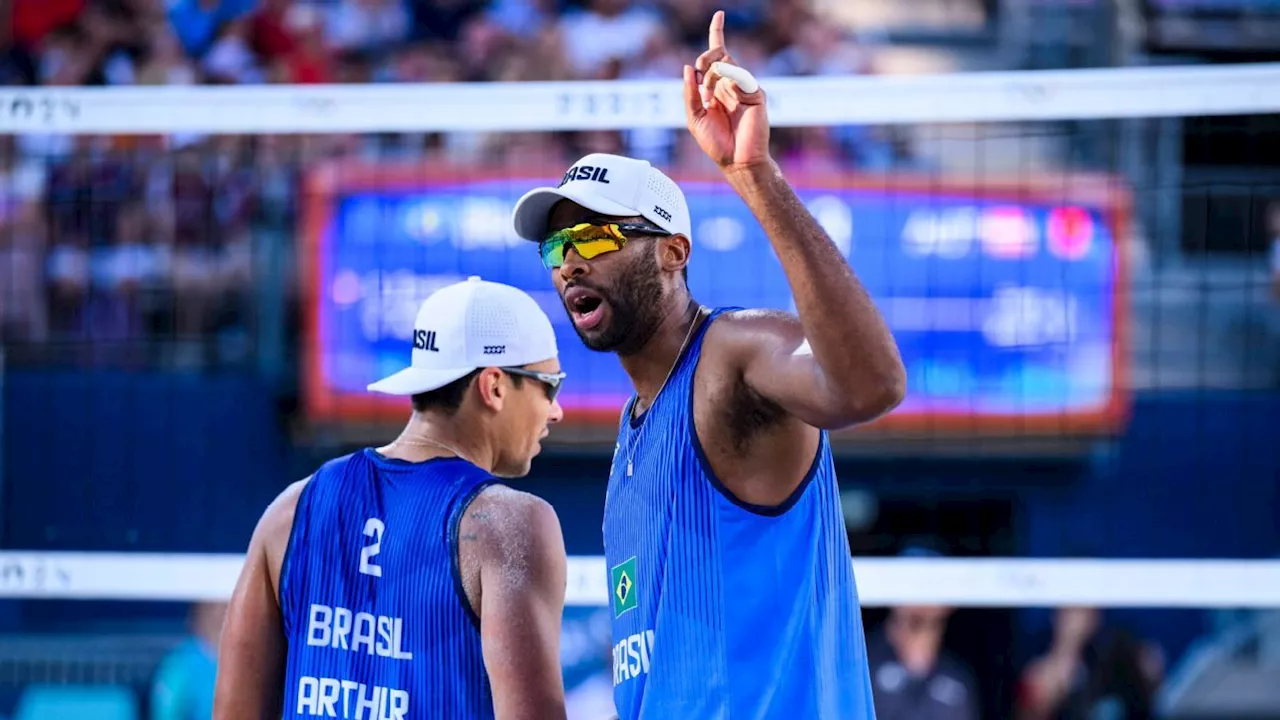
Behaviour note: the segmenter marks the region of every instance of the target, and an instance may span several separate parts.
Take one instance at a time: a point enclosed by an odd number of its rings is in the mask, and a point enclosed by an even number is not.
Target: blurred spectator
[[[471,81],[481,81],[497,79],[491,75],[495,69],[501,68],[505,58],[514,55],[515,49],[511,42],[511,38],[500,25],[484,15],[476,15],[465,22],[460,33],[458,53],[464,80]]]
[[[49,173],[45,201],[51,241],[47,270],[50,283],[51,325],[54,333],[68,339],[88,340],[94,324],[94,313],[103,311],[103,307],[92,302],[94,252],[115,244],[120,211],[126,202],[141,191],[134,166],[105,137],[82,136],[76,139],[71,156],[54,164]],[[107,327],[99,326],[98,331],[108,331]]]
[[[44,233],[38,206],[34,203],[12,203],[7,197],[3,209],[4,217],[0,222],[0,344],[44,342],[48,338],[49,322],[44,283]]]
[[[45,35],[37,48],[36,74],[39,84],[53,86],[79,85],[88,83],[102,51],[94,38],[86,34],[74,25],[61,27]]]
[[[637,60],[647,47],[653,34],[661,28],[660,18],[653,12],[635,5],[629,0],[588,0],[583,10],[571,12],[561,20],[560,29],[570,66],[580,78],[602,78],[608,76],[612,61],[629,62]]]
[[[621,74],[622,79],[665,79],[681,77],[683,66],[693,60],[685,48],[680,45],[672,27],[659,27],[651,34],[641,57]],[[677,132],[667,128],[642,128],[625,131],[626,144],[623,153],[657,164],[667,164],[672,160]]]
[[[490,0],[408,0],[412,25],[410,37],[415,40],[429,40],[451,42],[456,41],[463,26],[468,19],[485,11]]]
[[[402,42],[408,36],[410,19],[406,8],[400,0],[341,0],[331,12],[328,19],[328,35],[334,47],[344,50],[370,51]]]
[[[213,142],[197,137],[177,139],[173,156],[153,168],[148,194],[150,209],[159,227],[158,235],[173,247],[168,279],[175,295],[173,332],[181,344],[177,363],[185,365],[208,359],[209,343],[224,322],[241,317],[239,305],[248,289],[250,241],[250,223],[255,207],[255,176],[247,166],[243,137],[224,136]]]
[[[674,42],[684,47],[706,49],[707,35],[707,20],[717,10],[723,9],[724,4],[713,0],[663,0],[660,4],[661,11],[664,16],[661,30],[670,35]],[[733,50],[734,58],[738,58],[738,39],[741,35],[735,22],[737,8],[726,10],[726,31],[735,37]]]
[[[194,84],[198,79],[195,69],[186,56],[176,35],[166,23],[156,23],[149,27],[148,52],[136,71],[135,80],[139,85],[185,85]]]
[[[85,0],[13,0],[11,6],[11,41],[16,46],[29,49],[35,48],[51,33],[58,29],[72,24],[84,9]]]
[[[810,12],[804,0],[775,0],[764,4],[765,13],[758,25],[758,36],[768,54],[772,56],[790,46],[800,35],[800,27],[810,16]]]
[[[264,75],[259,67],[257,58],[251,48],[251,21],[247,18],[241,18],[225,25],[220,31],[216,40],[201,62],[201,67],[209,83],[230,84],[255,83],[263,81]]]
[[[1084,720],[1088,718],[1111,718],[1134,720],[1152,717],[1153,697],[1163,674],[1163,663],[1158,650],[1121,630],[1105,626],[1100,610],[1082,607],[1066,607],[1057,609],[1054,620],[1052,644],[1046,653],[1032,661],[1024,671],[1016,700],[1017,717],[1021,720]]]
[[[864,74],[870,70],[869,59],[852,40],[841,27],[817,16],[808,16],[799,22],[791,43],[771,57],[764,69],[764,74],[782,76],[805,75],[841,75]]]
[[[968,668],[941,647],[952,608],[928,606],[894,607],[883,626],[870,635],[866,643],[877,717],[886,720],[977,720],[979,690]]]
[[[274,76],[280,82],[299,84],[316,84],[332,82],[334,78],[334,55],[325,38],[324,18],[319,9],[310,5],[292,5],[285,16],[285,28],[292,40],[289,52],[275,69]]]
[[[220,603],[202,603],[193,606],[190,618],[190,637],[165,657],[158,669],[151,689],[150,720],[194,720],[212,717],[219,640],[227,606]]]
[[[784,168],[793,167],[809,172],[825,172],[838,170],[849,165],[847,154],[839,145],[830,127],[822,126],[813,127],[780,128],[773,140],[775,158]]]
[[[969,668],[943,648],[943,644],[952,608],[939,606],[901,606],[892,608],[886,621],[867,637],[867,654],[877,718],[884,720],[975,720],[979,718],[979,690]],[[941,553],[923,544],[911,547],[900,554],[912,557],[939,557]]]
[[[17,140],[14,135],[0,135],[0,223],[8,223],[21,207],[37,204],[42,198],[47,175],[45,163],[36,158],[24,157],[20,151]]]
[[[98,341],[94,360],[114,365],[135,363],[143,359],[145,350],[137,342],[145,332],[144,293],[160,280],[162,271],[160,255],[149,241],[149,219],[144,204],[131,202],[121,207],[117,217],[117,227],[110,245],[93,249],[89,255],[90,297],[88,308],[88,329],[90,338]]]
[[[250,44],[266,66],[270,67],[281,61],[293,52],[295,39],[288,25],[288,12],[292,0],[263,0],[260,6],[250,17]]]
[[[506,32],[527,40],[532,40],[544,32],[556,16],[556,0],[493,0],[488,9],[488,16]]]
[[[122,204],[140,192],[139,167],[112,145],[110,139],[97,136],[81,136],[76,138],[71,156],[56,163],[50,170],[46,197],[53,233],[57,236],[81,236],[86,243],[95,246],[111,243],[117,227],[116,216]]]
[[[227,25],[249,14],[254,5],[253,0],[172,0],[169,6],[168,17],[178,38],[188,54],[195,58],[202,58]]]

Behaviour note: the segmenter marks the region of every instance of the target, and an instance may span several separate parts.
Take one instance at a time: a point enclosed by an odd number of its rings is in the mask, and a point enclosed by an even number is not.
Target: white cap
[[[516,233],[524,239],[539,242],[545,238],[550,213],[554,205],[564,198],[603,215],[623,217],[641,216],[672,234],[691,235],[691,220],[685,196],[676,183],[648,162],[610,154],[594,153],[581,158],[565,173],[559,186],[538,188],[527,193],[516,203],[513,218]]]
[[[483,367],[518,367],[558,357],[557,344],[550,320],[531,296],[517,288],[472,276],[466,281],[453,284],[436,291],[422,303],[415,320],[411,363],[409,367],[368,386],[369,391],[390,395],[412,395],[438,389]]]

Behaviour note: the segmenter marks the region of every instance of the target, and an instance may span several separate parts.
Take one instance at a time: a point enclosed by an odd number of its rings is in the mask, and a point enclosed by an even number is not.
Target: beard
[[[610,312],[606,325],[584,332],[573,322],[574,331],[589,349],[599,352],[612,352],[624,357],[638,352],[656,332],[660,323],[663,291],[659,268],[655,256],[647,252],[637,254],[634,260],[618,274],[624,280],[608,290],[590,283],[576,283],[600,295]]]

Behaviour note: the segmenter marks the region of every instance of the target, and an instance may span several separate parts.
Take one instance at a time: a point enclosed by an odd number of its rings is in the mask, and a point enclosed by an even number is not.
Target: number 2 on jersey
[[[361,549],[359,573],[381,578],[382,568],[371,561],[380,551],[381,538],[385,529],[384,523],[377,518],[367,518],[363,531],[364,536],[373,538],[373,543]]]

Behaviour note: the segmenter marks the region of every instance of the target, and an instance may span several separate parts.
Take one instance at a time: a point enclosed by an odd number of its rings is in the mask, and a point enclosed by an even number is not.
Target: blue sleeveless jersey
[[[465,597],[457,565],[457,527],[468,503],[494,478],[468,462],[451,458],[414,463],[392,460],[368,449],[328,462],[317,471],[301,493],[281,573],[280,598],[288,647],[287,670],[283,718],[322,717],[358,720],[406,720],[426,718],[493,718],[492,696],[482,657],[479,623]]]
[[[608,487],[603,528],[613,622],[613,675],[615,703],[621,720],[809,719],[858,720],[875,718],[863,630],[828,437],[824,432],[810,471],[794,495],[778,508],[752,507],[733,498],[712,473],[695,433],[693,418],[693,383],[706,329],[726,309],[718,309],[702,324],[653,405],[635,423],[629,420],[634,397],[624,411]]]

